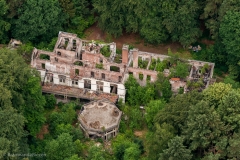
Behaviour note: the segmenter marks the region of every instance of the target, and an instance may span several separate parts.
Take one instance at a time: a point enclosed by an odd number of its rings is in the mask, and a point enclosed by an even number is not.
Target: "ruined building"
[[[133,75],[141,85],[145,85],[147,81],[154,82],[157,78],[158,71],[156,69],[157,64],[169,58],[169,56],[145,52],[140,51],[137,49],[129,49],[129,45],[124,45],[120,54],[116,52],[116,43],[105,43],[94,41],[89,41],[78,38],[76,34],[67,33],[63,32],[59,32],[58,38],[54,50],[51,52],[40,50],[34,48],[31,59],[31,66],[39,71],[41,75],[42,85],[42,91],[46,93],[51,93],[65,97],[63,98],[72,97],[93,100],[107,99],[110,101],[115,103],[120,98],[125,100],[126,88],[125,90],[124,82],[128,79],[129,75]],[[201,80],[204,88],[208,86],[213,74],[214,63],[203,62],[199,61],[187,60],[189,68],[189,76],[184,80],[177,78],[178,77],[170,79],[173,92],[177,92],[179,88],[183,88],[185,93],[188,91],[187,81],[191,81],[193,82]],[[166,77],[170,74],[170,70],[166,67],[163,72]],[[205,66],[205,70],[201,69]]]
[[[78,119],[80,123],[80,127],[84,132],[87,137],[92,138],[101,138],[104,140],[108,140],[111,138],[116,136],[118,132],[119,125],[121,118],[122,112],[116,107],[114,103],[112,103],[107,100],[103,99],[104,100],[93,101],[87,104],[83,105],[83,106],[78,116]]]

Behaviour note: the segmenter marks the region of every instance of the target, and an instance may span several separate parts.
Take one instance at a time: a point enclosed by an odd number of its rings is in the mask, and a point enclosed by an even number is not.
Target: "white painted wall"
[[[58,75],[59,74],[53,73],[53,80],[54,84],[59,84],[59,79]]]
[[[47,71],[44,70],[39,70],[41,79],[42,82],[44,77],[45,76],[45,72]]]
[[[84,79],[83,79],[79,80],[78,88],[79,87],[80,88],[84,88]]]
[[[117,90],[118,95],[125,95],[126,94],[125,87],[123,84],[117,84],[118,86],[118,92]]]
[[[54,71],[52,72],[56,71],[56,65],[49,63],[51,62],[46,62],[45,64],[45,68],[50,71]]]
[[[108,93],[110,93],[110,82],[103,81],[104,83],[103,92]]]
[[[91,90],[96,91],[97,90],[96,79],[91,79]]]

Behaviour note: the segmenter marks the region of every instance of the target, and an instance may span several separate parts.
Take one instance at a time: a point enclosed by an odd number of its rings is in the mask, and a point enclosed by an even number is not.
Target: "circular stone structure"
[[[78,116],[78,121],[79,119],[81,129],[84,131],[86,136],[92,138],[97,138],[101,137],[104,140],[108,140],[111,138],[116,136],[118,132],[119,125],[121,118],[122,112],[117,108],[115,104],[110,102],[110,101],[104,99],[104,100],[93,101],[87,104],[83,105],[83,106]]]

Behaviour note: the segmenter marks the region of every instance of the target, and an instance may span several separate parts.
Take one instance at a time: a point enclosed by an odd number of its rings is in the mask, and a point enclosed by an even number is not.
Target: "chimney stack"
[[[129,52],[128,48],[129,50],[129,45],[125,45],[125,43],[122,48],[122,63],[127,64],[128,64],[128,61]]]

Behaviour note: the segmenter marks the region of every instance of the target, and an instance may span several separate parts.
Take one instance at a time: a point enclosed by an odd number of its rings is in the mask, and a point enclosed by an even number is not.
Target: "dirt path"
[[[36,137],[39,139],[42,139],[40,140],[44,139],[44,135],[49,133],[48,127],[50,126],[48,124],[44,124],[46,125],[43,125],[40,131],[37,135]]]
[[[123,35],[117,38],[113,38],[105,33],[98,27],[97,28],[97,24],[95,24],[89,28],[85,31],[86,37],[85,39],[90,40],[102,40],[106,42],[108,41],[117,43],[116,44],[118,49],[121,49],[123,45],[124,44],[128,44],[133,46],[136,48],[137,48],[142,51],[150,52],[154,53],[167,54],[168,48],[172,48],[171,49],[173,53],[177,52],[180,48],[182,48],[180,44],[175,42],[173,43],[161,44],[156,46],[144,43],[144,41],[138,34],[130,33],[132,34],[127,33],[123,33]]]

